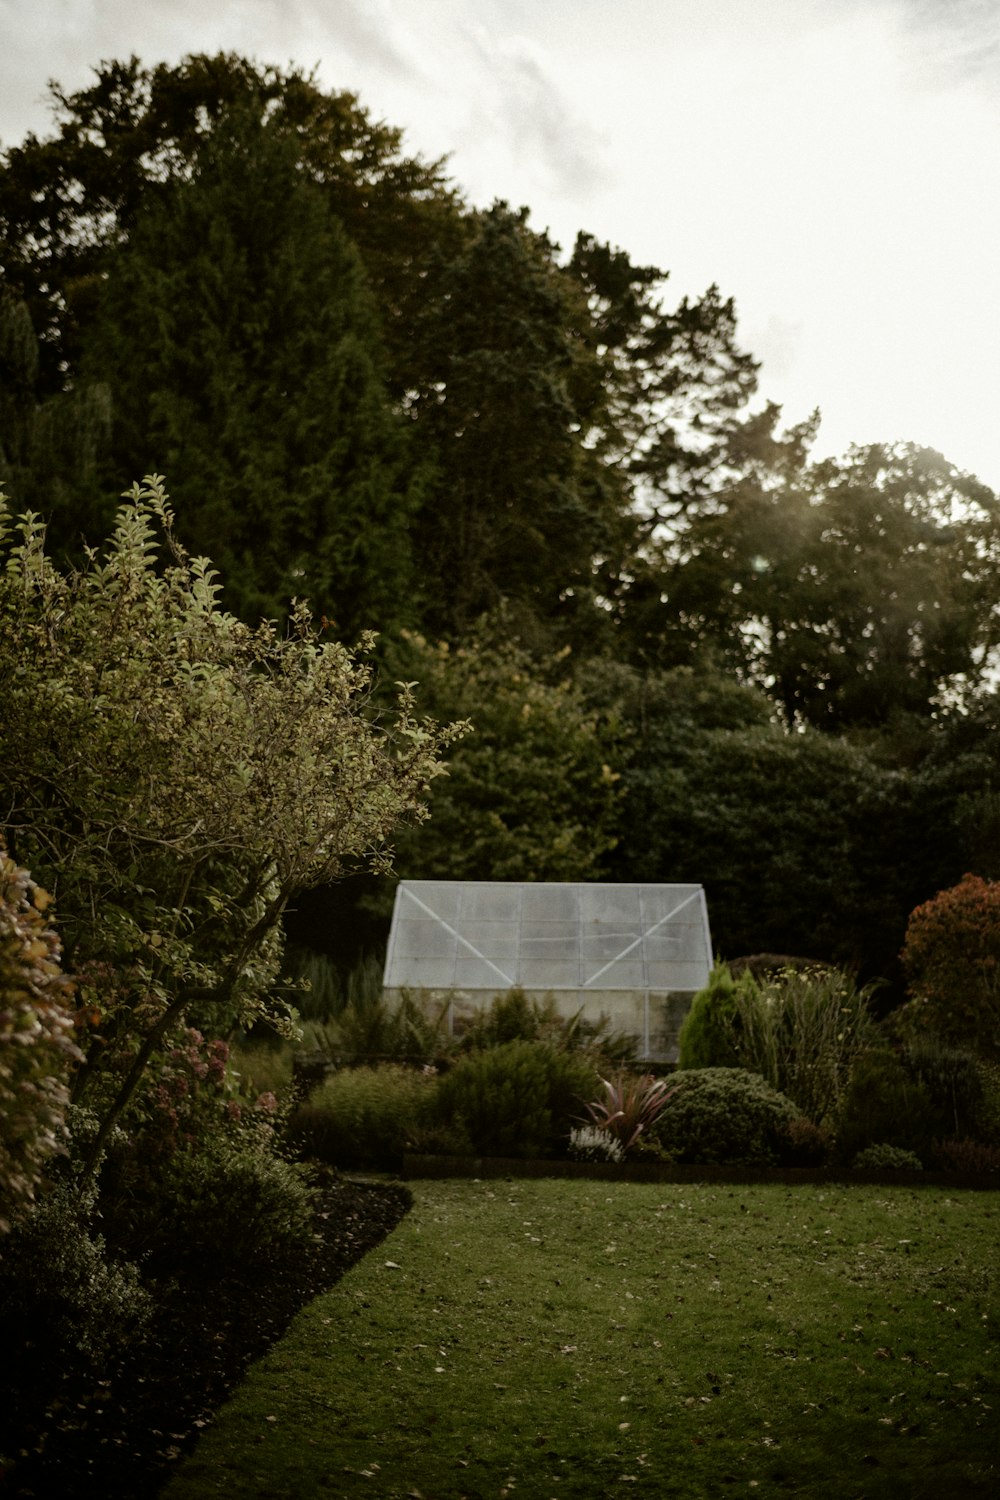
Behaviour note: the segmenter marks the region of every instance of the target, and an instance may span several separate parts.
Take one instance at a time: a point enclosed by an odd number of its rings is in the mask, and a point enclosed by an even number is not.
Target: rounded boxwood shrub
[[[436,1098],[436,1113],[440,1124],[465,1134],[475,1152],[485,1155],[527,1157],[556,1153],[564,1147],[584,1101],[592,1097],[599,1085],[596,1071],[586,1059],[543,1042],[519,1040],[467,1055],[439,1080]]]
[[[680,1163],[762,1166],[777,1165],[786,1157],[790,1126],[800,1113],[788,1098],[775,1090],[759,1075],[735,1068],[712,1068],[686,1070],[676,1075],[676,1092],[653,1126],[654,1137]]]
[[[919,1156],[912,1151],[885,1143],[876,1143],[865,1148],[856,1155],[852,1164],[854,1168],[865,1170],[923,1171],[923,1164]]]

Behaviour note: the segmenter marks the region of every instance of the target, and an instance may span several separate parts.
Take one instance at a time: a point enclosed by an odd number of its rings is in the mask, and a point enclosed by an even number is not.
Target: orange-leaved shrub
[[[967,873],[957,885],[941,892],[911,913],[902,956],[911,995],[908,1022],[914,1030],[933,1034],[953,1044],[965,1045],[987,1057],[1000,1058],[1000,883]]]

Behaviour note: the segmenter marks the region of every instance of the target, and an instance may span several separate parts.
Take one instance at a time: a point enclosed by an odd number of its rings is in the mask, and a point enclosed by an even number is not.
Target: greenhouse
[[[404,990],[419,997],[428,1009],[446,1007],[449,1030],[459,1036],[471,1018],[497,995],[517,987],[533,998],[551,997],[561,1016],[577,1016],[635,1036],[637,1055],[656,1061],[676,1061],[678,1033],[694,994],[706,984],[713,959],[704,890],[696,884],[599,884],[435,881],[402,880],[397,890],[383,981],[387,1000],[398,999]]]

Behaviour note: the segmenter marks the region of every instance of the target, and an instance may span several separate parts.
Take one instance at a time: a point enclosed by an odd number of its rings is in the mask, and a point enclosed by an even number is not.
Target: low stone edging
[[[589,1163],[540,1159],[518,1159],[410,1154],[403,1157],[401,1175],[404,1180],[456,1178],[479,1179],[508,1178],[576,1178],[585,1180],[645,1182],[669,1184],[701,1183],[744,1184],[772,1183],[798,1185],[827,1183],[841,1185],[929,1186],[1000,1191],[1000,1176],[934,1171],[857,1170],[841,1168],[761,1168],[713,1165],[661,1165],[653,1163]]]

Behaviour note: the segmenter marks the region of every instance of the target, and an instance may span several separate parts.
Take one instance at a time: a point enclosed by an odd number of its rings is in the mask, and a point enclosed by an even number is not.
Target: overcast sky
[[[843,452],[851,442],[918,440],[1000,490],[1000,0],[0,0],[0,141],[6,147],[48,129],[47,80],[84,87],[98,61],[136,54],[150,64],[198,51],[235,50],[263,61],[314,67],[323,86],[354,91],[372,114],[402,128],[410,151],[450,158],[450,174],[472,201],[485,204],[499,196],[532,209],[532,222],[569,248],[580,227],[670,271],[670,295],[696,294],[714,281],[736,301],[743,344],[763,361],[762,388],[794,422],[821,407],[820,452]]]

